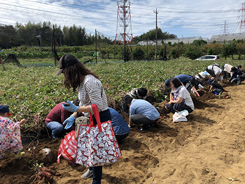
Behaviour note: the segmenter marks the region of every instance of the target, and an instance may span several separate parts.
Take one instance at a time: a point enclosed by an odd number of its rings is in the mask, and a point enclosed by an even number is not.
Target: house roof
[[[225,42],[224,41],[228,42],[232,42],[235,38],[236,40],[241,39],[245,39],[245,33],[237,33],[235,34],[219,35],[213,35],[210,40],[209,42],[212,43],[214,41],[221,43]]]
[[[194,40],[201,40],[202,38],[201,36],[197,36],[195,37],[191,37],[181,38],[171,39],[161,40],[157,40],[157,46],[158,45],[162,45],[162,40],[165,43],[171,42],[172,44],[180,42],[183,42],[185,44],[193,43]],[[140,41],[138,44],[138,45],[145,46],[147,45],[147,41]],[[155,41],[148,41],[148,45],[155,45],[156,43]]]

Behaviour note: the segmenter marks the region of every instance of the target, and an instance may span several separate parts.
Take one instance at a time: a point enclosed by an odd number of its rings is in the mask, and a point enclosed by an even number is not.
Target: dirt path
[[[228,91],[232,91],[232,99],[227,100],[217,99],[212,99],[199,106],[189,118],[189,122],[176,124],[172,123],[172,114],[160,124],[149,132],[143,133],[136,130],[132,131],[130,137],[121,148],[123,155],[120,161],[112,166],[104,168],[103,183],[123,183],[146,183],[191,184],[213,184],[227,184],[233,181],[227,178],[234,179],[233,183],[245,183],[245,124],[245,120],[243,108],[245,104],[245,98],[244,94],[245,86],[234,86],[225,88]],[[70,179],[64,178],[57,183],[67,183]],[[79,180],[81,184],[85,182]],[[86,182],[90,183],[91,179]]]
[[[176,124],[172,122],[172,114],[167,115],[165,119],[155,127],[147,132],[141,132],[135,128],[131,132],[129,137],[121,147],[123,155],[118,162],[110,166],[105,166],[103,170],[103,177],[102,184],[139,184],[143,183],[150,184],[213,184],[230,184],[245,183],[245,120],[243,106],[245,103],[245,98],[243,90],[245,90],[245,85],[226,87],[226,90],[232,92],[232,99],[225,100],[221,99],[213,99],[206,101],[198,101],[197,107],[193,113],[188,118],[189,122]],[[87,184],[91,184],[92,179],[81,179],[82,174],[86,168],[82,167],[73,168],[63,159],[60,164],[54,164],[62,175],[61,177],[55,179],[55,183],[60,184],[70,184],[74,183]],[[0,167],[0,177],[7,183],[28,183],[29,176],[27,174],[28,166],[26,171],[17,171],[16,174],[10,173],[12,167],[23,167],[23,164],[16,165],[16,161],[8,160],[1,164],[5,166]],[[43,143],[38,147],[51,146],[58,149],[59,141],[54,141],[51,143]],[[5,170],[9,167],[9,171]],[[229,180],[228,178],[235,180]]]

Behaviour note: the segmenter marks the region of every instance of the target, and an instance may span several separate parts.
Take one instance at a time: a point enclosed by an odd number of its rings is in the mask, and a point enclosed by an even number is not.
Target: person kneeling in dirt
[[[134,99],[143,99],[148,100],[146,99],[147,97],[147,89],[145,88],[132,88],[130,92],[125,95],[127,96],[125,96],[122,104],[122,108],[124,113],[127,113],[128,107],[124,102],[125,102],[125,98],[128,96],[132,97]]]
[[[211,79],[209,79],[208,82],[209,86],[210,84],[209,92],[213,92],[217,95],[219,95],[219,94],[224,92],[224,90],[222,86],[216,81]]]
[[[232,66],[231,71],[233,74],[229,80],[229,82],[237,82],[237,85],[240,85],[242,80],[244,80],[245,76],[245,75],[242,71],[235,67],[233,67]]]
[[[173,113],[178,112],[180,112],[186,110],[190,113],[193,112],[194,108],[194,104],[190,95],[186,88],[184,87],[178,79],[175,78],[170,81],[170,85],[172,89],[171,93],[170,94],[170,102],[165,106],[169,111]]]
[[[13,122],[9,117],[13,114],[10,114],[8,106],[0,105],[0,158],[1,160],[4,156],[4,152],[9,149],[11,149],[14,151],[15,157],[15,158],[19,158],[23,156],[26,153],[21,151],[23,148],[21,138],[20,125],[26,123],[26,120],[24,119],[19,122]]]
[[[156,123],[160,116],[160,115],[156,108],[147,101],[146,100],[138,99],[133,99],[132,97],[128,96],[127,96],[125,100],[125,104],[129,107],[129,127],[133,126],[132,125],[132,124],[136,124],[141,125],[141,130],[145,130],[148,129]]]
[[[196,78],[190,75],[180,74],[182,75],[180,75],[173,77],[177,79],[183,84],[181,85],[185,86],[188,91],[189,92],[193,91],[197,96],[200,96],[196,89],[199,87],[197,86],[201,83],[196,79],[194,79]],[[165,82],[165,85],[168,89],[170,86],[170,79],[167,79]]]
[[[210,74],[212,78],[210,79],[214,80],[218,81],[218,80],[222,81],[223,79],[223,72],[221,68],[220,69],[219,64],[215,63],[213,65],[209,65],[206,69],[206,71]]]
[[[113,108],[109,108],[109,112],[110,110],[112,120],[111,120],[114,131],[116,135],[116,137],[118,141],[118,143],[122,143],[124,139],[128,136],[130,131],[128,125],[125,121],[123,117],[115,110]]]
[[[67,119],[73,115],[76,116],[76,113],[72,113],[68,111],[64,110],[64,107],[63,109],[62,105],[64,102],[57,104],[50,112],[47,116],[45,120],[46,127],[50,130],[52,131],[52,138],[54,139],[61,135],[64,130],[64,128],[63,124],[65,121]],[[79,105],[79,101],[78,103],[76,100],[72,102],[75,103],[73,104]],[[75,118],[74,119],[75,121]]]

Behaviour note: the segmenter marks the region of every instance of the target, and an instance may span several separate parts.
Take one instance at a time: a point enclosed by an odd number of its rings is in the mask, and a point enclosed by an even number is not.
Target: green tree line
[[[134,37],[134,41],[136,44],[140,41],[145,41],[149,39],[150,40],[156,40],[156,29],[151,29],[153,30],[149,30],[148,32],[142,34],[142,35]],[[167,33],[169,32],[163,32],[159,27],[157,30],[157,36],[159,40],[168,39],[177,38],[177,36],[173,34]]]
[[[49,46],[51,45],[53,33],[53,26],[50,22],[36,23],[32,23],[30,22],[26,24],[20,24],[18,23],[14,26],[10,25],[6,25],[0,26],[0,46],[2,49],[6,49],[19,46]],[[94,43],[95,39],[94,35],[89,34],[83,27],[74,25],[70,27],[66,26],[62,27],[54,24],[54,36],[57,44],[62,45],[73,46],[77,46],[90,45]],[[104,38],[99,38],[100,42],[104,42],[110,44],[114,42],[106,37],[102,37]]]

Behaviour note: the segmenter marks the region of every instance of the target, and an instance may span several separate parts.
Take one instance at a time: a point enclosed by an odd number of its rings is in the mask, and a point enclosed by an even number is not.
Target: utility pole
[[[156,43],[155,56],[156,61],[157,59],[157,16],[159,12],[158,12],[156,7],[156,11],[152,11],[156,14]]]
[[[55,45],[56,47],[55,38],[55,28],[53,24],[53,37],[52,35],[53,39],[52,42],[53,40],[53,53],[56,53],[56,50]],[[54,63],[56,67],[56,58],[54,54]]]
[[[96,51],[96,65],[97,63],[97,30],[95,28],[95,41],[96,49],[95,47]]]
[[[60,46],[61,48],[62,46],[62,41],[61,40],[62,40],[60,35]]]
[[[149,38],[147,38],[147,61],[148,59],[148,46]]]

